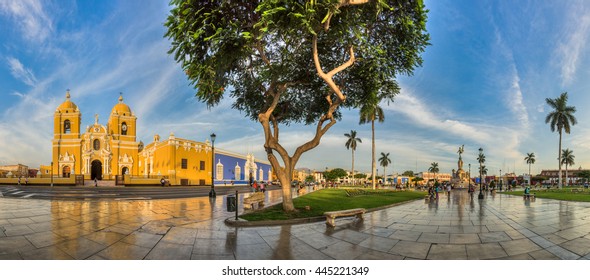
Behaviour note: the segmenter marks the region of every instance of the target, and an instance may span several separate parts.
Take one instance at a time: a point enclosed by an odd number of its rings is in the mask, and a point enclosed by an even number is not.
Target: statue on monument
[[[459,146],[458,155],[459,153],[458,167],[458,171],[461,170],[462,170],[463,163],[461,155],[464,151],[464,146],[463,144],[460,148]]]

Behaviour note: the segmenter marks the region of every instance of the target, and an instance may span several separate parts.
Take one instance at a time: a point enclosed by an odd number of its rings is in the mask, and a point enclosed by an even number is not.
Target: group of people
[[[18,176],[18,184],[19,186],[21,185],[21,181],[22,177],[21,175],[19,178]],[[25,177],[24,180],[24,184],[27,185],[28,183],[28,177]]]
[[[264,193],[266,190],[266,188],[264,183],[262,180],[259,184],[257,181],[253,181],[253,183],[251,185],[252,191],[255,192],[259,192],[259,191]]]
[[[436,184],[432,186],[429,186],[428,191],[429,197],[433,199],[438,199],[439,197],[439,192],[444,192],[446,191],[448,197],[450,197],[450,193],[453,187],[452,184],[448,183],[445,183],[441,185]]]

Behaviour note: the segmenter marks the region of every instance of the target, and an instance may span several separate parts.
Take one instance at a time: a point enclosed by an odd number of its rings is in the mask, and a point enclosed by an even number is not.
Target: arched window
[[[69,120],[65,120],[64,123],[64,132],[65,134],[69,134],[71,131],[71,125]]]
[[[68,177],[69,179],[71,172],[70,166],[67,166],[67,165],[63,167],[62,174],[63,177]]]
[[[98,150],[96,151],[100,150],[100,140],[96,139],[93,142],[93,146],[94,150]]]

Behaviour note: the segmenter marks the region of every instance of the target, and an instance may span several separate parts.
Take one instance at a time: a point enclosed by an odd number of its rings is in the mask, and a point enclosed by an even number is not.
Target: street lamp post
[[[215,165],[215,161],[214,163],[215,157],[214,144],[216,137],[215,133],[213,133],[210,135],[212,146],[212,165],[211,178],[212,180],[211,185],[211,189],[209,193],[209,197],[216,197],[216,194],[214,188],[214,179]]]
[[[471,164],[469,163],[468,165],[469,169],[468,180],[469,184],[468,185],[469,189],[471,186]]]
[[[483,199],[484,197],[482,190],[482,164],[484,161],[483,149],[480,146],[479,151],[479,155],[478,159],[480,166],[480,171],[479,169],[480,177],[480,188],[478,196],[478,199]]]
[[[50,186],[53,187],[53,162],[51,162],[51,171],[50,175],[51,181],[50,179],[51,183]]]
[[[499,179],[499,186],[501,192],[502,190],[503,185],[502,174],[501,169],[498,171],[500,171],[499,174],[500,172]]]

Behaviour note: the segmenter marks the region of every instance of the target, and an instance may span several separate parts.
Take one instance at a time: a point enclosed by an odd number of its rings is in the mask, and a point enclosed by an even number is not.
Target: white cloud
[[[9,15],[16,21],[14,26],[18,26],[26,40],[41,42],[45,41],[53,31],[53,24],[51,19],[45,11],[43,7],[42,1],[36,0],[0,0],[0,12]]]
[[[555,55],[561,66],[561,71],[562,85],[566,86],[571,84],[575,76],[579,61],[584,51],[589,31],[590,33],[590,11],[587,10],[583,1],[579,1],[571,5],[570,9],[563,18],[567,20],[567,24],[563,33],[566,36],[558,44]]]
[[[30,86],[34,86],[37,82],[37,80],[34,74],[31,69],[24,67],[24,65],[17,59],[12,57],[8,57],[7,59],[10,70],[12,75],[17,79]]]

